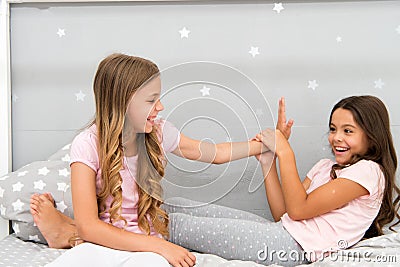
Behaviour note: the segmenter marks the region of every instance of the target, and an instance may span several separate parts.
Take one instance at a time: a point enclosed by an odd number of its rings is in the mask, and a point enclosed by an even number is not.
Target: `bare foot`
[[[35,194],[31,196],[30,205],[30,212],[32,215],[35,223],[38,227],[42,234],[46,240],[50,248],[70,248],[69,239],[74,236],[76,236],[77,230],[73,220],[69,217],[64,215],[55,208],[54,200],[48,192],[44,194]]]

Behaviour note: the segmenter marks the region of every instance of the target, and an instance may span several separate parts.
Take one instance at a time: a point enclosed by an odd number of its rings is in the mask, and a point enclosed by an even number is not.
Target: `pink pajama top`
[[[144,234],[138,226],[138,211],[137,213],[138,195],[137,185],[135,179],[137,163],[137,155],[130,157],[124,157],[124,168],[120,172],[122,179],[122,201],[121,214],[127,221],[126,227],[123,220],[114,222],[113,225],[131,232]],[[70,165],[75,162],[80,162],[86,165],[95,171],[96,175],[96,192],[99,193],[101,188],[101,170],[99,167],[99,161],[97,145],[97,129],[96,125],[93,125],[77,135],[72,142],[70,154]],[[158,136],[164,153],[173,151],[178,146],[180,139],[180,133],[170,122],[163,120],[158,120],[155,122],[159,127]],[[105,213],[99,218],[103,221],[109,223],[110,213]],[[112,201],[111,195],[106,201],[106,210],[108,210]],[[154,231],[153,227],[151,227],[151,235],[161,236]]]
[[[341,170],[336,171],[338,178],[344,178],[356,182],[368,190],[369,194],[356,198],[345,205],[341,207],[310,219],[296,221],[291,219],[286,212],[281,218],[283,226],[302,247],[306,253],[307,258],[312,261],[322,258],[324,254],[349,247],[361,240],[364,234],[368,229],[377,215],[381,206],[385,184],[385,179],[379,165],[372,161],[362,160],[354,164]],[[306,192],[308,194],[331,180],[330,173],[332,165],[336,163],[328,159],[322,159],[308,172],[307,177],[312,180],[310,186]]]

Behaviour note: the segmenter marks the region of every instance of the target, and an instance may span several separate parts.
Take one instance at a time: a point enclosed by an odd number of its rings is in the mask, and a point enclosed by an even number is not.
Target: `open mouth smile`
[[[149,123],[154,124],[154,120],[156,119],[156,116],[150,116],[152,117],[148,117],[147,120]]]
[[[345,152],[349,150],[349,148],[345,147],[341,147],[337,146],[333,148],[336,150],[334,151],[341,152]]]

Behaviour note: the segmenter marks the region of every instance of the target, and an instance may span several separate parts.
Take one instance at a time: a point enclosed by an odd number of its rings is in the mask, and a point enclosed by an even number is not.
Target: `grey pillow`
[[[69,156],[70,148],[71,144],[70,143],[64,146],[64,147],[60,149],[49,157],[48,160],[50,161],[59,160],[67,162],[71,161],[70,160],[70,154]]]
[[[33,162],[19,169],[0,178],[0,213],[1,217],[12,221],[12,226],[17,236],[23,240],[28,240],[42,243],[46,243],[38,228],[34,224],[32,215],[30,213],[30,198],[33,193],[43,193],[47,192],[51,193],[56,203],[56,206],[59,211],[72,218],[73,214],[70,184],[69,151],[69,146],[62,149],[50,157],[48,161],[39,161]]]

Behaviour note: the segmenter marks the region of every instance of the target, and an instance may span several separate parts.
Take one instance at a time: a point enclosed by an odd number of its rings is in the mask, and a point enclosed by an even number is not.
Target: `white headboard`
[[[11,103],[10,70],[10,54],[9,21],[9,6],[8,1],[1,1],[0,14],[0,91],[0,162],[0,177],[11,171]],[[7,235],[9,226],[8,222],[0,217],[0,239]]]

